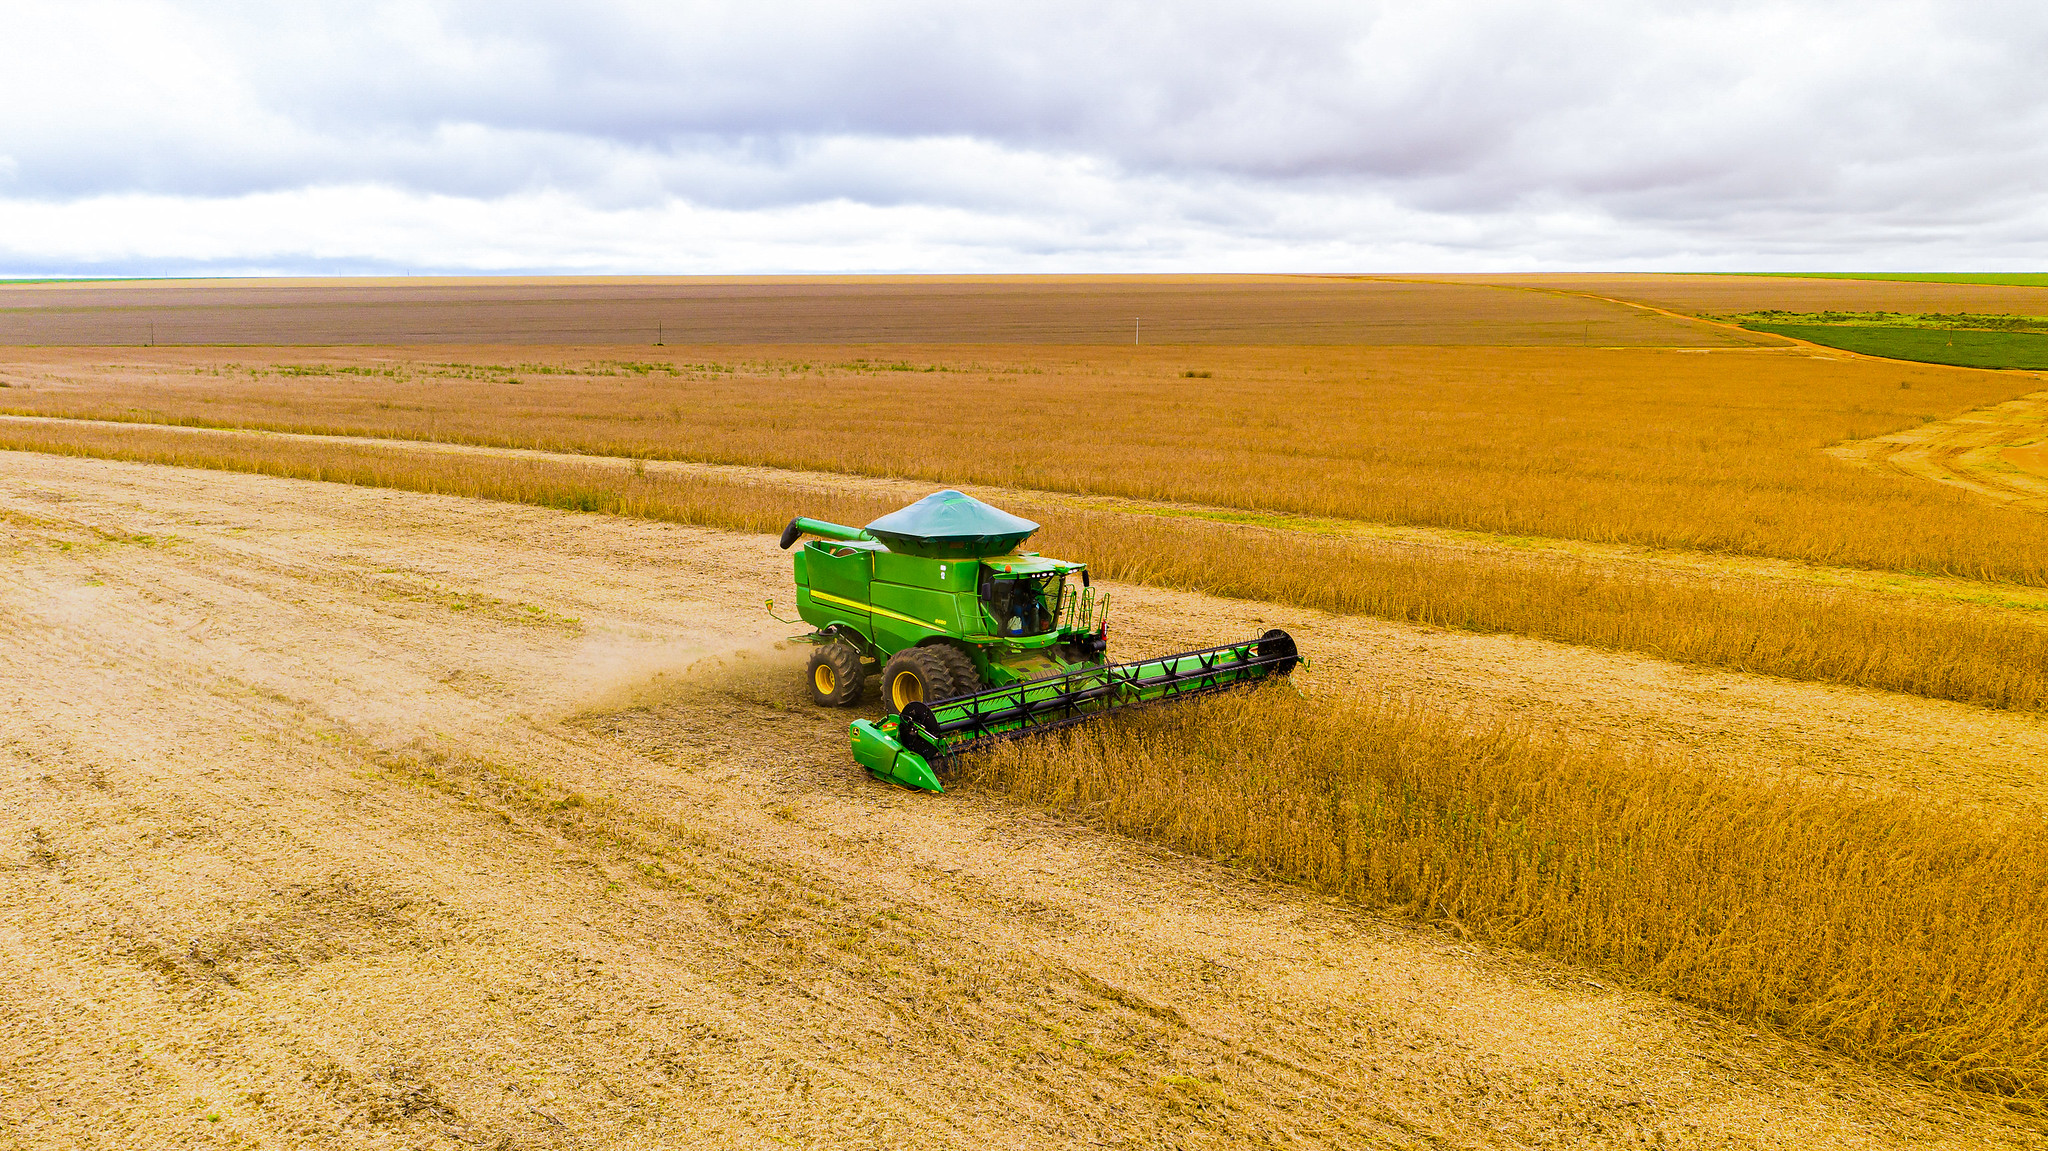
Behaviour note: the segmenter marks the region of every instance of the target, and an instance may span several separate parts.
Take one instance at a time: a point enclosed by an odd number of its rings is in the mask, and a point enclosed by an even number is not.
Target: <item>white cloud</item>
[[[2037,178],[2048,159],[2048,12],[2021,3],[1478,1],[1285,5],[896,3],[759,5],[724,3],[181,3],[141,0],[10,4],[10,106],[1,121],[0,271],[174,271],[186,268],[669,271],[1569,267],[2038,267],[2048,249]]]

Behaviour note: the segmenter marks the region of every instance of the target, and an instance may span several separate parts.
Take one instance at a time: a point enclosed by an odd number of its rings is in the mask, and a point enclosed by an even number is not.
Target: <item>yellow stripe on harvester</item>
[[[810,593],[814,599],[821,599],[860,611],[870,612],[937,631],[944,631],[943,620],[930,623],[870,604],[864,604],[813,589]]]

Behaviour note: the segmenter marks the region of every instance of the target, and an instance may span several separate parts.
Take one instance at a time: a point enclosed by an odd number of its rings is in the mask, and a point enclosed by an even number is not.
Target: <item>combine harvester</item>
[[[795,639],[816,645],[807,673],[815,703],[850,707],[862,698],[867,676],[878,670],[889,717],[850,724],[855,759],[877,779],[935,792],[944,791],[936,772],[956,755],[996,740],[1053,730],[1120,709],[1213,691],[1290,673],[1302,660],[1290,635],[1274,629],[1256,640],[1123,664],[1107,660],[1108,596],[1091,587],[1086,566],[1017,550],[1040,526],[948,489],[856,529],[801,517],[791,520],[779,542],[785,551],[805,535],[816,536],[793,556],[799,616],[818,630]]]

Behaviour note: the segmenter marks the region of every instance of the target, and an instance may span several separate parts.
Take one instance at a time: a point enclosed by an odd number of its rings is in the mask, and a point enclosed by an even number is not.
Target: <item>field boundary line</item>
[[[1906,599],[1962,603],[1998,609],[2048,613],[2048,589],[1954,577],[1825,565],[1778,558],[1405,525],[1028,488],[959,485],[957,489],[981,499],[1018,506],[1201,521],[1243,528],[1359,542],[1396,551],[1527,556],[1534,560],[1665,571],[1680,579],[1729,579],[1838,588]],[[912,500],[930,493],[934,482],[859,474],[597,454],[585,454],[451,442],[0,413],[0,425],[155,430],[206,439],[263,439],[353,447],[377,447],[435,455],[512,460],[686,476],[821,493],[856,492]]]

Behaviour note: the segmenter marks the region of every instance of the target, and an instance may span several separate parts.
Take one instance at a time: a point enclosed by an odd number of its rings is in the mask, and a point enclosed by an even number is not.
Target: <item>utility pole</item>
[[[1141,317],[1134,317],[1134,345],[1140,344]]]

